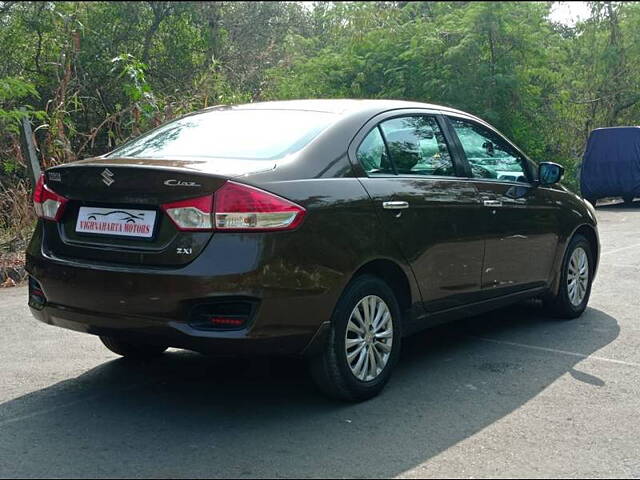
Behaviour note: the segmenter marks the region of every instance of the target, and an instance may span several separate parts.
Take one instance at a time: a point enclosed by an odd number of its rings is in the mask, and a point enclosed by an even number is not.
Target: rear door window
[[[395,173],[389,159],[383,138],[378,127],[376,127],[368,134],[357,149],[357,156],[358,160],[367,173],[371,175],[380,174],[393,174]]]
[[[380,126],[389,151],[389,155],[399,175],[455,176],[455,168],[444,136],[435,118],[428,116],[407,116],[392,119],[382,122]]]

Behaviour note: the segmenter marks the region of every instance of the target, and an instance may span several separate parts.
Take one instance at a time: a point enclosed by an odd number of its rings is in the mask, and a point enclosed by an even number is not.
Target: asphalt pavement
[[[546,317],[536,306],[518,306],[425,332],[408,339],[394,376],[381,396],[358,406],[329,401],[316,392],[300,362],[285,360],[241,360],[212,358],[172,349],[158,361],[139,364],[120,359],[103,347],[97,338],[41,324],[30,317],[24,286],[0,291],[0,477],[325,477],[617,477],[640,479],[640,202],[630,209],[620,204],[598,207],[603,255],[588,310],[576,321],[559,321]]]

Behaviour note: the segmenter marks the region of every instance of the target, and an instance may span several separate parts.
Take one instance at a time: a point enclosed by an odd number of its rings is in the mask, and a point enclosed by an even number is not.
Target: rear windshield
[[[304,147],[332,122],[336,120],[336,115],[331,113],[293,110],[231,110],[207,112],[186,117],[169,123],[111,152],[107,157],[170,158],[192,157],[209,158],[274,159],[296,152]]]

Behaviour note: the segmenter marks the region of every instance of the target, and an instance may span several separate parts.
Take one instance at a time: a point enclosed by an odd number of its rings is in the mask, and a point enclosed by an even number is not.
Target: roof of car
[[[443,110],[469,115],[465,112],[444,106],[426,103],[400,100],[372,99],[305,99],[303,100],[290,100],[280,101],[260,102],[231,106],[226,108],[239,109],[267,109],[300,110],[316,111],[341,114],[355,113],[359,111],[375,109],[380,109],[380,111],[403,108],[427,108],[432,109]],[[215,108],[225,108],[224,106],[220,106]]]
[[[618,126],[614,127],[602,127],[594,129],[591,133],[595,133],[609,135],[616,135],[621,133],[632,132],[635,134],[640,133],[640,126]]]

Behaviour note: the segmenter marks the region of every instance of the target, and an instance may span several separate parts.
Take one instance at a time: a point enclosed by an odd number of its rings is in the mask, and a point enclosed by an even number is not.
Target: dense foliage
[[[282,2],[0,2],[0,228],[28,225],[31,220],[26,204],[26,169],[17,131],[18,122],[25,114],[32,118],[41,163],[46,166],[104,152],[128,138],[183,113],[214,104],[311,97],[402,98],[454,106],[489,120],[536,159],[558,161],[568,167],[567,185],[576,189],[576,170],[590,129],[602,126],[640,123],[640,3],[591,2],[592,17],[571,27],[549,21],[550,2]]]

